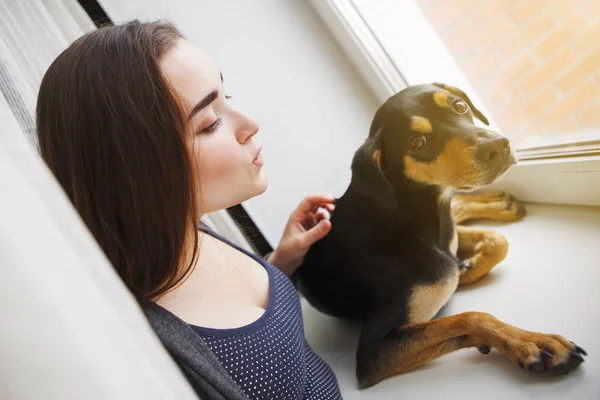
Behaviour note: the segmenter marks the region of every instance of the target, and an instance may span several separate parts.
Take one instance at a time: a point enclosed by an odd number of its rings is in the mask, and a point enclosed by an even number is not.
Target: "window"
[[[596,1],[568,0],[516,0],[481,2],[468,1],[454,2],[434,0],[414,0],[420,9],[483,100],[489,107],[504,132],[510,132],[514,143],[524,143],[533,136],[559,135],[599,127],[600,123],[600,43],[594,39],[600,36],[600,3]]]
[[[491,125],[510,138],[521,160],[503,181],[493,184],[494,188],[510,191],[524,200],[557,203],[600,205],[600,190],[596,183],[600,181],[600,42],[594,39],[600,34],[600,2],[589,0],[500,0],[481,2],[473,0],[382,0],[375,2],[367,0],[311,0],[312,4],[381,102],[407,85],[439,81],[464,89],[491,120]]]

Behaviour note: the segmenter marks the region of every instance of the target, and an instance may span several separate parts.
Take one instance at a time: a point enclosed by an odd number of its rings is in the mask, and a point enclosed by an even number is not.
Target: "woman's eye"
[[[427,140],[424,136],[420,135],[418,136],[417,136],[411,140],[411,146],[415,148],[420,148],[424,146],[426,144]]]
[[[222,120],[221,118],[217,118],[213,123],[201,130],[201,133],[209,134],[215,132],[222,124]]]
[[[457,113],[461,114],[465,114],[469,109],[468,105],[464,102],[462,101],[458,101],[454,103],[453,104],[453,108]]]

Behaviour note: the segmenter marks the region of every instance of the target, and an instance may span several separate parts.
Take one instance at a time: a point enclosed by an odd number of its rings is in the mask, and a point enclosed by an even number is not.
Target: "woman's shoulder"
[[[271,267],[276,268],[270,264],[266,261],[271,253],[269,253],[262,257],[248,251],[237,245],[227,238],[219,233],[204,222],[200,221],[197,226],[198,230],[211,236],[227,244],[245,254],[256,260],[264,266],[266,267],[267,265]]]
[[[219,393],[222,399],[246,399],[245,395],[228,374],[218,359],[200,336],[196,334],[188,324],[158,304],[150,302],[144,310],[150,325],[164,346],[185,375],[188,381],[199,395],[208,397],[212,394]]]

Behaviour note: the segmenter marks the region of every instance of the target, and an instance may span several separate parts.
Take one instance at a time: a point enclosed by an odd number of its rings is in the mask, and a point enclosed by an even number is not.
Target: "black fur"
[[[368,138],[355,154],[352,165],[352,181],[344,195],[338,199],[332,218],[332,230],[325,238],[312,246],[302,265],[295,273],[294,280],[303,294],[318,308],[335,316],[365,321],[371,318],[390,303],[406,305],[411,287],[420,283],[435,282],[450,269],[458,268],[459,262],[449,251],[448,247],[454,228],[450,213],[450,203],[439,200],[444,188],[412,181],[404,175],[403,155],[410,154],[416,159],[430,161],[437,158],[450,138],[458,136],[470,141],[481,129],[473,124],[472,110],[462,116],[442,108],[434,103],[432,94],[446,85],[436,84],[409,87],[389,99],[375,114]],[[409,147],[410,139],[419,134],[410,130],[410,120],[413,115],[425,116],[435,122],[436,134],[430,135],[427,148],[414,150]],[[371,155],[378,149],[382,151],[384,165],[380,171]],[[400,316],[394,316],[393,326],[406,323],[406,311],[400,307]],[[473,105],[466,97],[454,97]],[[480,112],[476,111],[483,119],[487,120]]]
[[[454,230],[450,209],[450,197],[441,196],[448,191],[444,187],[413,181],[405,175],[404,157],[408,154],[414,159],[424,162],[434,161],[444,150],[447,142],[454,137],[478,145],[484,145],[486,140],[492,140],[488,132],[472,123],[474,114],[487,124],[487,119],[472,104],[466,95],[449,94],[449,104],[460,99],[470,105],[469,111],[462,115],[434,103],[433,92],[452,87],[438,84],[409,87],[389,99],[377,112],[373,120],[369,136],[355,154],[352,165],[352,182],[338,201],[331,218],[332,230],[325,238],[314,244],[293,278],[299,289],[314,307],[333,316],[366,322],[358,348],[358,368],[372,369],[379,359],[376,344],[409,321],[408,301],[414,285],[434,283],[459,269],[460,262],[449,249]],[[410,146],[411,140],[418,134],[410,129],[411,116],[425,116],[434,124],[434,133],[427,135],[427,146],[416,149]],[[373,157],[375,150],[383,152],[381,170]],[[482,168],[500,168],[482,164]]]

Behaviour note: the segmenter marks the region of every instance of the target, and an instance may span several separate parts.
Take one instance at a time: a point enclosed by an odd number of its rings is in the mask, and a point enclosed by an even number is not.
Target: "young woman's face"
[[[230,105],[223,90],[222,76],[219,71],[202,51],[190,42],[181,39],[177,46],[167,53],[161,62],[161,69],[172,87],[183,101],[188,131],[190,147],[194,161],[194,172],[200,188],[198,210],[202,214],[219,210],[240,203],[265,191],[267,186],[267,176],[262,166],[261,145],[254,139],[259,127],[256,122]]]

